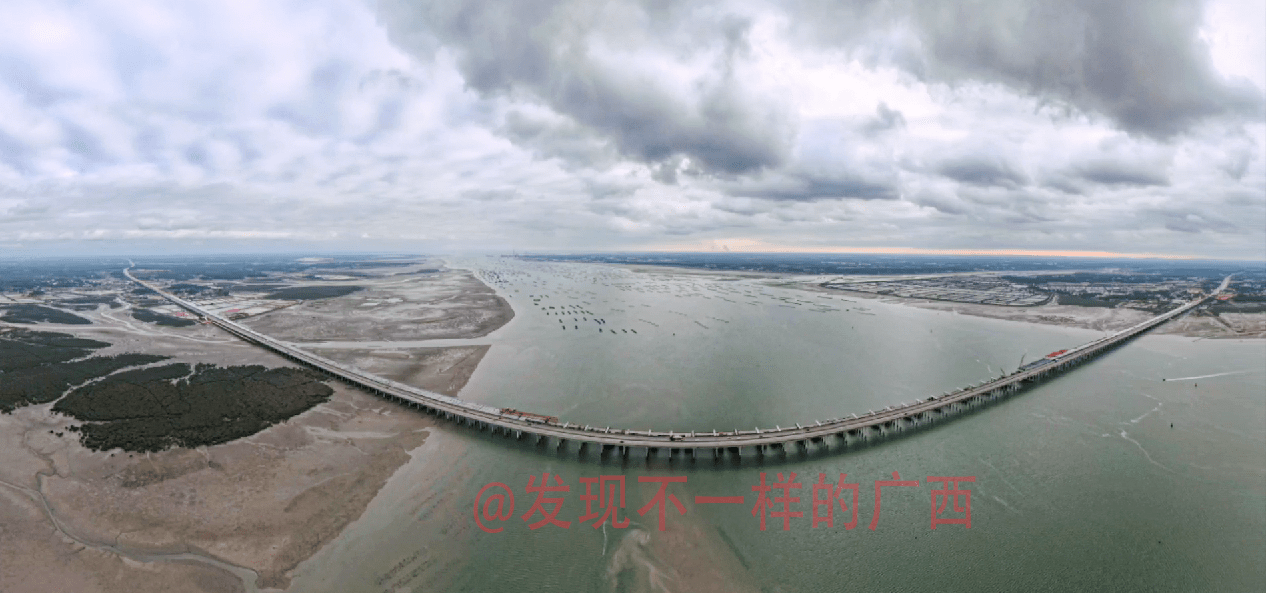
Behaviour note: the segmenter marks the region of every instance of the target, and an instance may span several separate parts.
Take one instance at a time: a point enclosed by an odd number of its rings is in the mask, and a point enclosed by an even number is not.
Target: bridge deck
[[[168,300],[238,337],[382,396],[393,398],[409,405],[469,422],[476,422],[512,433],[606,446],[691,449],[704,448],[764,447],[863,431],[942,411],[955,405],[981,398],[989,398],[1087,360],[1136,336],[1187,312],[1219,294],[1229,284],[1229,275],[1216,291],[1134,326],[1069,350],[1042,366],[1005,375],[975,386],[891,408],[797,427],[728,431],[688,432],[639,431],[527,420],[500,413],[497,409],[468,402],[395,382],[319,356],[254,331],[134,277],[129,268],[123,271],[128,278],[156,292]]]

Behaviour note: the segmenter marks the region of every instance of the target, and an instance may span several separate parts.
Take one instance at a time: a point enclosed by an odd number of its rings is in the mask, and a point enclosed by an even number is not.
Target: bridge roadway
[[[1213,298],[1226,288],[1231,277],[1227,277],[1214,292],[1191,301],[1175,309],[1126,329],[1071,349],[1041,365],[994,378],[981,384],[866,414],[815,422],[811,425],[747,430],[688,432],[640,431],[530,420],[501,413],[499,409],[460,400],[379,377],[316,355],[254,331],[134,277],[128,268],[123,271],[129,279],[154,291],[175,304],[238,337],[378,395],[456,421],[522,438],[528,436],[556,439],[560,448],[568,441],[617,448],[626,455],[631,447],[646,448],[648,457],[659,448],[690,450],[712,448],[717,456],[727,449],[739,451],[741,447],[753,447],[762,452],[769,446],[782,447],[789,443],[804,444],[836,436],[846,440],[849,435],[865,437],[868,430],[900,430],[907,421],[916,425],[951,413],[965,407],[1004,396],[1020,389],[1025,382],[1033,382],[1087,361],[1157,326],[1186,313]]]

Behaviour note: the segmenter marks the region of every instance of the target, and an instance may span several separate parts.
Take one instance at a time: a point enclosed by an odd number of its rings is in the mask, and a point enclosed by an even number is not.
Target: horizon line
[[[767,254],[786,253],[809,254],[936,255],[975,256],[1004,256],[1115,259],[1154,259],[1184,261],[1199,260],[1226,261],[1266,262],[1266,258],[1242,257],[1221,257],[1181,254],[1168,254],[1149,252],[1120,252],[1097,250],[1078,250],[957,248],[879,247],[833,247],[815,248],[762,245],[758,248],[729,248],[722,243],[720,248],[705,249],[670,246],[646,248],[644,252],[653,253],[698,253]]]
[[[315,249],[243,251],[211,250],[200,252],[64,253],[59,254],[22,252],[0,253],[0,259],[91,258],[164,257],[235,255],[328,255],[427,256],[462,255],[480,253],[487,255],[571,255],[632,254],[725,254],[744,255],[779,254],[832,255],[836,254],[994,257],[998,256],[1103,259],[1146,259],[1180,261],[1217,261],[1266,263],[1266,258],[1244,257],[1240,258],[1191,255],[1081,250],[1001,249],[955,248],[879,247],[843,247],[821,248],[785,247],[765,244],[756,249],[746,248],[733,249],[725,248],[700,249],[696,246],[665,246],[635,249],[553,250],[535,249],[413,251],[400,249],[376,250],[329,250]]]

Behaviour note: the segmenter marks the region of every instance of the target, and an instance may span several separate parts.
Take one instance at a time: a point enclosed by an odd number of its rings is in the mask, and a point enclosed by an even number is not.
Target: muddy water
[[[722,591],[961,590],[1250,590],[1266,576],[1261,559],[1266,550],[1266,343],[1149,336],[1001,404],[881,443],[817,444],[760,459],[747,450],[742,459],[644,457],[639,449],[626,459],[511,440],[449,425],[441,426],[396,474],[358,522],[297,571],[294,591]],[[520,264],[494,266],[508,282],[495,286],[515,306],[515,320],[480,342],[493,346],[463,392],[464,399],[540,412],[581,424],[690,431],[790,425],[868,411],[978,382],[1053,350],[1089,341],[1097,332],[984,319],[773,286],[767,281],[631,273],[605,266]],[[627,529],[594,528],[576,521],[586,511],[580,477],[625,475]],[[819,474],[860,484],[859,526],[811,526],[813,485]],[[955,524],[930,529],[930,476],[972,476],[972,529]],[[803,484],[788,530],[771,516],[764,531],[751,513],[761,472],[773,483],[779,472]],[[569,486],[559,518],[572,525],[531,530],[523,519],[535,497],[525,491],[530,476],[550,472]],[[515,514],[494,534],[478,529],[471,514],[478,490],[496,481],[515,491]],[[688,510],[684,517],[668,506],[666,531],[658,531],[656,512],[637,513],[656,492],[642,477],[687,477],[669,488]],[[878,528],[871,530],[875,480],[891,480],[893,471],[918,487],[884,487]],[[694,504],[694,496],[744,496],[743,504]]]

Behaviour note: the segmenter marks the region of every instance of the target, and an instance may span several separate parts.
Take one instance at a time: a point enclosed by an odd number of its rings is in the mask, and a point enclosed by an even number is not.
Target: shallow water
[[[645,591],[752,590],[821,592],[847,590],[1250,590],[1266,576],[1261,560],[1266,548],[1266,342],[1145,336],[1112,353],[996,405],[882,442],[844,445],[837,440],[760,459],[746,449],[742,459],[644,457],[639,449],[626,460],[503,438],[443,423],[346,532],[297,570],[294,591]],[[480,342],[494,344],[460,397],[557,416],[577,424],[680,431],[785,426],[867,411],[979,382],[1048,352],[1092,340],[1098,332],[985,319],[774,286],[765,281],[633,273],[604,265],[519,263],[509,284],[495,286],[515,306],[515,320]],[[594,529],[575,521],[586,510],[580,477],[625,475],[629,529]],[[819,473],[860,484],[858,528],[811,526],[813,486]],[[972,476],[972,529],[955,524],[930,528],[930,476]],[[772,516],[764,532],[751,512],[761,474],[797,473],[801,488],[788,531]],[[532,504],[527,480],[548,471],[569,486],[559,518],[573,522],[568,530],[549,526],[533,531],[520,518]],[[507,484],[516,496],[514,516],[495,535],[478,530],[472,516],[476,494],[492,481]],[[656,491],[636,481],[639,476],[686,476],[668,489],[687,505],[684,518],[669,507],[666,532],[658,532],[654,513],[636,514]],[[879,526],[871,531],[875,481],[890,479],[894,470],[918,487],[885,487]],[[695,496],[745,496],[742,505],[693,505]]]

